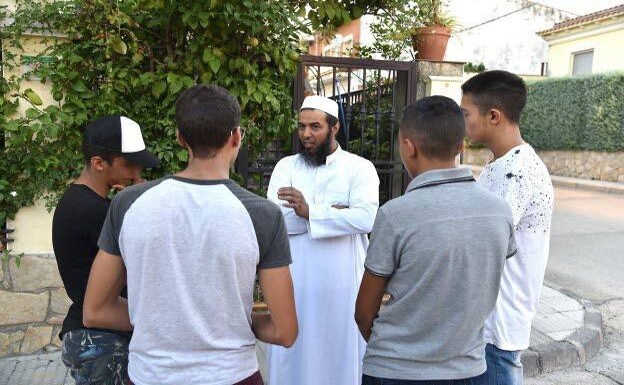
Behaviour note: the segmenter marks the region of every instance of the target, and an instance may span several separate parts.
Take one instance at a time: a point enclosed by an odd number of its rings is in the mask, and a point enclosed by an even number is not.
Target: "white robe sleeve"
[[[291,159],[285,158],[277,163],[272,173],[269,184],[267,194],[268,199],[279,206],[283,214],[287,229],[289,235],[293,235],[302,234],[308,232],[307,224],[307,220],[298,216],[294,211],[294,209],[285,207],[283,204],[287,202],[278,199],[278,190],[283,187],[291,187],[292,185],[291,177],[293,170],[292,171]]]
[[[308,228],[311,238],[317,239],[344,236],[358,234],[368,234],[372,229],[379,204],[379,179],[376,171],[372,163],[367,161],[360,164],[356,171],[350,191],[349,208],[343,209],[337,209],[328,204],[309,204],[309,215]]]

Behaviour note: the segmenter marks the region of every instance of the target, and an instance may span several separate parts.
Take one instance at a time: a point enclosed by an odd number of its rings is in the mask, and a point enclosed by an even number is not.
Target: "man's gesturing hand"
[[[297,215],[303,218],[309,219],[309,207],[302,193],[296,189],[291,187],[283,187],[278,190],[278,199],[283,200],[289,202],[283,205],[286,207],[293,208]]]

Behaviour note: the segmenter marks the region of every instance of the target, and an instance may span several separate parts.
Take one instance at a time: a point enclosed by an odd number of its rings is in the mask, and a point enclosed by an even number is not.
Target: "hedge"
[[[537,149],[546,150],[579,150],[620,151],[624,150],[624,73],[612,73],[589,76],[558,78],[527,83],[528,97],[527,104],[522,116],[520,125],[524,139]]]

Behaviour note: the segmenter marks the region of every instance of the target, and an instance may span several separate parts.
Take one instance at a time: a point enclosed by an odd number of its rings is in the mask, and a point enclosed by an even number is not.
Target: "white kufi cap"
[[[334,100],[321,96],[313,95],[305,98],[302,105],[300,109],[313,109],[320,110],[334,117],[338,118],[338,104]]]

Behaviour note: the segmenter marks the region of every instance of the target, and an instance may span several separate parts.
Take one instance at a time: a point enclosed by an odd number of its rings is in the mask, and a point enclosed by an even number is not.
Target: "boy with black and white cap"
[[[98,249],[97,241],[111,202],[107,197],[111,189],[121,189],[130,183],[141,182],[141,169],[156,167],[159,163],[159,159],[146,150],[140,127],[136,122],[126,117],[117,115],[102,117],[94,121],[85,128],[82,147],[85,164],[80,176],[68,187],[58,203],[53,219],[52,238],[59,271],[67,293],[72,302],[59,335],[63,342],[62,359],[78,384],[125,384],[127,380],[128,343],[131,333],[87,328],[83,325],[82,308],[90,269]]]

